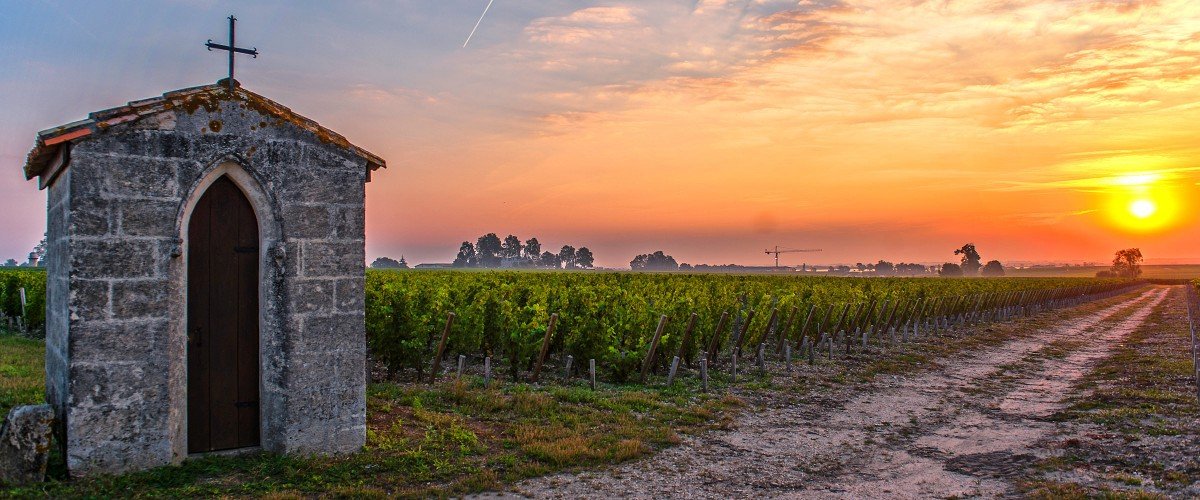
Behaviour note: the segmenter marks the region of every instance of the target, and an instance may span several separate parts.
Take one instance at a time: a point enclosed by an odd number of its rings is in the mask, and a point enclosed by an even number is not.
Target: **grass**
[[[1084,380],[1082,386],[1091,390],[1087,397],[1079,399],[1058,418],[1090,421],[1128,435],[1137,435],[1155,430],[1161,418],[1194,416],[1200,409],[1197,402],[1189,333],[1184,319],[1164,317],[1165,313],[1161,305],[1113,354],[1101,362]]]
[[[1068,408],[1053,417],[1062,431],[1062,448],[1069,448],[1069,453],[1044,459],[1039,465],[1043,472],[1072,471],[1073,476],[1085,475],[1093,479],[1082,484],[1042,481],[1052,476],[1031,479],[1024,492],[1034,498],[1157,498],[1187,494],[1185,490],[1200,474],[1200,465],[1192,458],[1200,441],[1200,427],[1195,418],[1200,409],[1197,399],[1188,326],[1180,289],[1175,289],[1167,300],[1153,310],[1147,319],[1089,373],[1073,392],[1079,394]]]
[[[679,442],[681,433],[691,433],[722,425],[725,410],[742,404],[738,399],[717,394],[698,394],[685,388],[664,389],[606,386],[597,391],[580,385],[539,387],[519,383],[487,388],[477,379],[469,376],[462,381],[430,385],[383,383],[368,387],[368,443],[362,452],[342,457],[282,456],[268,453],[236,457],[207,457],[133,474],[66,480],[60,463],[49,482],[24,488],[0,489],[0,496],[101,497],[153,496],[158,497],[233,496],[391,496],[418,497],[454,495],[496,488],[520,479],[559,471],[626,461]],[[41,342],[3,336],[0,340],[0,360],[4,360],[4,403],[9,406],[40,401],[42,388]]]
[[[936,368],[939,359],[1034,332],[1048,319],[1033,319],[1016,325],[983,325],[968,336],[958,332],[914,344],[892,347],[884,355],[875,347],[869,355],[856,352],[831,364],[821,356],[813,367],[797,356],[794,375],[784,377],[781,363],[769,363],[769,374],[761,375],[748,363],[737,384],[729,384],[726,373],[712,371],[712,393],[700,393],[695,376],[682,377],[672,388],[661,387],[662,377],[653,377],[651,386],[603,385],[596,392],[577,382],[558,385],[501,384],[488,389],[476,376],[438,384],[382,383],[368,386],[368,442],[363,452],[334,458],[270,455],[194,458],[179,465],[124,475],[66,480],[60,464],[49,483],[0,491],[0,497],[251,496],[393,496],[410,497],[451,496],[501,488],[523,478],[624,462],[677,443],[682,435],[731,426],[735,408],[772,399],[775,405],[830,385],[863,383],[873,377]],[[41,400],[42,346],[38,341],[0,342],[0,359],[8,359],[31,375],[20,404]]]
[[[40,341],[9,335],[0,335],[0,425],[5,419],[10,409],[15,406],[43,403],[44,390],[44,344]]]
[[[1139,500],[1162,499],[1167,497],[1158,494],[1140,491],[1113,490],[1108,488],[1100,488],[1096,490],[1090,490],[1076,483],[1052,481],[1037,481],[1024,484],[1025,496],[1032,499],[1043,500],[1055,500],[1118,499]]]

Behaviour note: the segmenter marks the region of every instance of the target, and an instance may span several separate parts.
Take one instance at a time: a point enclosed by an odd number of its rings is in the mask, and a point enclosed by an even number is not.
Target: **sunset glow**
[[[1185,199],[1180,193],[1187,193],[1187,188],[1181,189],[1177,182],[1173,182],[1174,175],[1158,172],[1119,175],[1112,178],[1108,188],[1104,189],[1109,195],[1108,210],[1111,227],[1119,233],[1138,237],[1159,236],[1186,229],[1182,226],[1195,221],[1187,212],[1193,204],[1191,199]]]
[[[1148,258],[1199,259],[1200,153],[1195,133],[1200,113],[1200,3],[1180,0],[1087,2],[1031,0],[1009,2],[781,1],[495,2],[467,47],[461,47],[486,2],[464,1],[302,6],[285,16],[269,5],[238,6],[240,37],[264,54],[238,67],[243,84],[321,122],[388,160],[389,170],[367,186],[367,255],[406,256],[410,262],[448,262],[462,242],[489,232],[539,238],[546,246],[589,246],[601,266],[626,266],[634,255],[661,249],[683,262],[771,264],[762,247],[825,248],[820,254],[786,256],[781,262],[951,261],[951,250],[971,240],[989,260],[1105,260],[1118,248],[1140,247]],[[169,29],[79,6],[71,12],[82,27],[47,21],[60,15],[33,11],[0,21],[13,38],[0,62],[17,70],[0,77],[0,103],[12,116],[0,147],[5,163],[18,170],[36,130],[77,119],[88,112],[219,78],[223,62],[195,46],[218,33],[232,3],[142,5],[138,11],[175,20]],[[14,175],[0,178],[0,209],[15,214],[0,231],[21,237],[0,243],[0,256],[21,255],[41,236],[45,198]],[[109,33],[148,29],[158,45],[120,45]],[[37,28],[52,42],[28,46],[21,31]]]
[[[1151,217],[1156,212],[1157,208],[1156,206],[1151,200],[1137,200],[1130,205],[1130,212],[1135,218],[1144,219]]]

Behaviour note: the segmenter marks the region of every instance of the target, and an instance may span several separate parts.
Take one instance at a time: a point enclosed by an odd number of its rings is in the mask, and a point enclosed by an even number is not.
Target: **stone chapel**
[[[364,185],[386,162],[334,132],[269,99],[226,81],[185,89],[90,114],[86,119],[40,132],[23,171],[48,191],[46,366],[48,403],[54,407],[70,474],[118,473],[180,462],[188,456],[230,450],[261,450],[284,453],[340,453],[357,451],[365,441]]]

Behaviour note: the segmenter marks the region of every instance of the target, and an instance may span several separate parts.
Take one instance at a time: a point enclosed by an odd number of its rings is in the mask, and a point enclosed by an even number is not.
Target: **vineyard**
[[[594,359],[606,381],[623,382],[668,370],[675,357],[693,368],[700,359],[716,364],[735,351],[747,356],[778,355],[795,350],[798,356],[809,355],[819,345],[831,346],[836,340],[848,351],[852,341],[884,343],[927,329],[946,327],[946,322],[991,319],[1061,300],[1122,289],[1129,282],[1117,279],[1057,278],[942,279],[938,278],[853,278],[699,274],[413,271],[367,271],[365,298],[367,339],[371,356],[389,378],[424,378],[443,359],[462,355],[476,361],[486,359],[511,380],[523,380],[548,360],[581,359],[573,371],[578,374],[587,368],[582,361]],[[0,321],[33,331],[44,328],[45,273],[41,270],[11,269],[0,271]],[[26,303],[22,309],[20,290],[25,289]]]
[[[0,328],[16,331],[38,331],[44,328],[45,320],[45,294],[46,274],[44,269],[38,268],[27,269],[17,268],[0,270]],[[23,307],[21,293],[21,289],[25,289],[25,303]]]
[[[947,328],[948,324],[1001,318],[1088,295],[1113,292],[1129,287],[1129,281],[1074,278],[978,279],[896,278],[860,279],[815,277],[617,273],[485,272],[422,272],[368,271],[366,279],[366,317],[369,351],[393,378],[409,373],[419,379],[444,359],[457,354],[499,365],[511,380],[535,377],[545,359],[595,360],[608,381],[624,382],[649,372],[666,372],[673,363],[717,362],[731,357],[719,354],[737,352],[758,358],[792,351],[811,358],[817,346],[850,350],[852,344],[888,343],[925,329]],[[579,374],[586,368],[579,362],[572,371]]]

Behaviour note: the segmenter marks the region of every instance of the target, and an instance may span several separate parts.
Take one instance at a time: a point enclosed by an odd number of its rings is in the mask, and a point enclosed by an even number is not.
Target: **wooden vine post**
[[[729,315],[728,311],[724,311],[721,316],[710,340],[706,358],[708,362],[715,362],[720,346],[720,341],[721,333],[729,319]]]
[[[879,337],[882,339],[886,339],[885,322],[887,319],[890,307],[894,307],[893,301],[889,299],[885,299],[882,304],[880,309],[874,319],[872,327],[872,335]]]
[[[734,349],[734,355],[740,354],[742,348],[745,342],[750,324],[752,321],[755,314],[755,310],[751,309],[748,312],[744,322],[741,327],[740,331],[737,336],[737,340]]]
[[[777,322],[779,321],[778,312],[778,308],[774,308],[772,311],[758,343],[761,344],[771,341],[771,336],[778,330],[778,326]]]
[[[816,305],[812,304],[809,309],[806,315],[799,332],[798,337],[796,340],[797,345],[799,345],[803,342],[806,337],[809,327],[811,321],[814,313],[816,309]]]
[[[793,306],[788,317],[783,323],[782,327],[778,331],[776,337],[776,343],[775,354],[778,355],[782,353],[783,347],[789,337],[789,331],[792,327],[798,313],[798,306]]]
[[[446,322],[435,356],[430,377],[430,382],[431,384],[435,382],[440,368],[440,364],[451,328],[457,315],[453,312],[448,313]]]
[[[642,367],[640,379],[641,383],[645,383],[657,348],[666,325],[669,318],[667,315],[661,315],[656,331],[654,335],[648,352]]]
[[[843,309],[839,319],[835,327],[830,332],[835,333],[842,331],[846,321],[851,306],[848,302]]]
[[[865,308],[861,310],[856,328],[864,330],[870,315],[874,312],[877,302],[877,297],[872,297]]]
[[[537,383],[545,359],[548,354],[551,340],[555,330],[558,317],[558,313],[552,313],[550,317],[549,322],[544,337],[539,355],[536,361],[533,373],[531,377],[531,381]]]
[[[691,367],[690,356],[686,356],[686,349],[690,342],[693,334],[693,331],[698,320],[698,314],[694,313],[691,313],[687,326],[676,354],[676,357],[686,361],[689,368]]]

